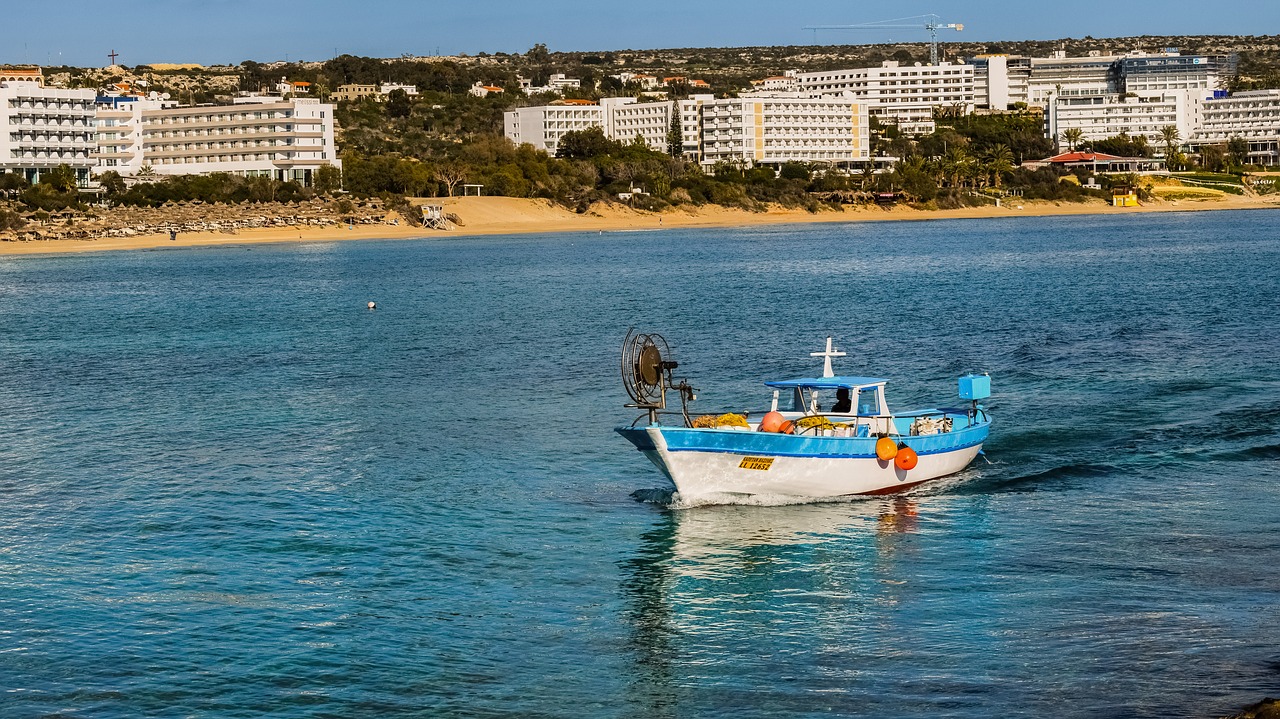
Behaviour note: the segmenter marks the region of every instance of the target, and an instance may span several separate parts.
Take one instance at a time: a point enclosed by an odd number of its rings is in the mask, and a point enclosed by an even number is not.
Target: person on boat
[[[852,404],[851,399],[851,394],[849,388],[838,388],[836,394],[836,402],[829,411],[833,413],[850,413]]]

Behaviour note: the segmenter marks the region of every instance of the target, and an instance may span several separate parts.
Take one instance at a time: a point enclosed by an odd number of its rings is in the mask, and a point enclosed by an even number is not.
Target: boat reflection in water
[[[804,678],[805,690],[847,691],[864,672],[857,658],[862,651],[892,652],[899,620],[892,618],[906,594],[920,591],[911,579],[922,542],[917,530],[923,521],[915,498],[897,497],[843,504],[775,506],[716,506],[687,511],[667,511],[643,538],[637,556],[626,562],[623,588],[639,670],[632,696],[635,712],[649,716],[686,715],[718,692],[714,687],[771,687],[766,693],[792,694],[802,687],[786,674],[820,672]]]

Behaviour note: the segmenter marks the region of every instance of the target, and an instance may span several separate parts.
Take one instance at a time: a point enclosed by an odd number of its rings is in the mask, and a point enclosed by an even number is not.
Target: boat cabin
[[[871,433],[890,431],[891,417],[885,396],[886,379],[854,376],[833,376],[816,378],[802,378],[764,383],[774,389],[771,410],[781,412],[787,419],[820,414],[835,418],[851,418],[848,424],[867,427]],[[850,411],[837,413],[829,410],[834,406],[836,392],[840,389],[848,389],[851,396]],[[784,392],[789,395],[790,405],[784,407]]]

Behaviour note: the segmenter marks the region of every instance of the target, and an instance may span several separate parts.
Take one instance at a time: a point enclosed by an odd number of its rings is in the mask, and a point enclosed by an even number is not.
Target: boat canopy
[[[835,389],[843,388],[858,389],[885,385],[889,380],[869,377],[847,376],[831,376],[833,377],[804,378],[765,382],[766,386],[779,389],[786,388]]]

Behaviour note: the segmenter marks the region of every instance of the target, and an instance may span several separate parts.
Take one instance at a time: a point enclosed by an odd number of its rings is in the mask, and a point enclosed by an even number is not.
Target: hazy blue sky
[[[106,54],[114,48],[125,65],[159,62],[237,63],[244,60],[327,59],[336,52],[378,56],[443,53],[518,52],[540,41],[557,50],[808,44],[814,37],[803,26],[874,21],[932,12],[966,27],[961,36],[949,31],[943,37],[982,41],[1152,34],[1280,34],[1280,2],[1274,0],[902,0],[871,2],[860,0],[652,0],[631,2],[567,0],[131,0],[120,2],[49,0],[43,3],[7,0],[1,3],[6,31],[0,47],[0,62],[90,65],[107,64]],[[927,32],[901,31],[821,33],[819,42],[923,41]]]

